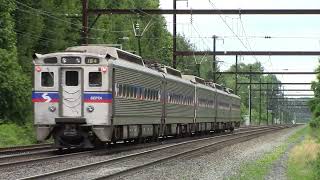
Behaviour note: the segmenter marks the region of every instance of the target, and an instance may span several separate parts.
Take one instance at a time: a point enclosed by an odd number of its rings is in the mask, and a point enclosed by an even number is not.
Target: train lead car
[[[102,143],[129,140],[154,139],[159,137],[188,135],[203,132],[232,130],[240,125],[240,98],[232,93],[231,89],[222,88],[214,83],[206,83],[203,79],[189,75],[183,75],[178,71],[170,67],[162,65],[145,65],[141,57],[116,48],[97,45],[69,47],[65,52],[61,52],[42,55],[34,54],[34,86],[31,99],[34,103],[34,121],[37,132],[37,138],[40,142],[53,136],[55,148],[67,148],[71,147],[90,148]]]

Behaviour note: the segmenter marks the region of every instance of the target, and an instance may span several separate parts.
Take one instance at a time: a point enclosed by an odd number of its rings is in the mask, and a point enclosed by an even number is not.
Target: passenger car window
[[[79,82],[79,77],[78,79],[79,74],[78,71],[66,71],[66,78],[65,82],[66,80],[65,84],[68,86],[78,86]]]
[[[101,72],[89,72],[89,86],[92,87],[101,87],[102,85],[102,76]]]
[[[54,73],[52,72],[42,72],[41,75],[41,86],[46,87],[53,87],[54,85]]]
[[[119,87],[118,92],[118,96],[123,96],[123,91],[122,84],[118,84],[118,89]]]

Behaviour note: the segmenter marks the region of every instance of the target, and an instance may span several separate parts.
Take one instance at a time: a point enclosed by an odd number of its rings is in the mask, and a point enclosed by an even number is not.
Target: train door
[[[60,105],[62,116],[67,117],[81,117],[82,115],[82,105],[83,107],[82,98],[82,94],[83,89],[82,82],[83,82],[82,77],[82,69],[78,68],[62,68],[61,71],[60,93],[61,95],[61,105]]]

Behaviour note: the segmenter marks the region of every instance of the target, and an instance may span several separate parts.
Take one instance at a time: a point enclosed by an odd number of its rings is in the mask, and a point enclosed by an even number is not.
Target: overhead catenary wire
[[[47,11],[42,10],[34,8],[23,3],[15,0],[10,1],[13,2],[14,2],[31,10],[33,11],[24,10],[26,9],[23,10],[17,7],[18,10],[24,12],[32,14],[35,12],[35,13],[46,16],[57,21],[58,21],[70,24],[70,25],[79,26],[79,30],[78,28],[77,31],[81,30],[81,24],[77,24],[70,21],[65,20],[59,17],[54,15],[51,13]],[[88,27],[88,29],[94,30],[97,31],[108,32],[112,32],[105,29],[93,28]]]
[[[219,16],[224,23],[228,28],[237,38],[240,42],[245,48],[245,49],[249,50],[249,49],[241,39],[234,31],[222,16],[220,13]],[[208,0],[211,5],[215,10],[216,8],[214,4],[211,0]],[[253,57],[257,62],[258,60],[254,55]]]

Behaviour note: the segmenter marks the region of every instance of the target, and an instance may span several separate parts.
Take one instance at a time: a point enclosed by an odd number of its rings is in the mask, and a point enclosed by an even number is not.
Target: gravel
[[[154,149],[156,147],[151,147],[121,152],[122,153],[114,153],[110,154],[104,153],[99,153],[99,155],[87,154],[80,157],[78,156],[74,157],[70,157],[62,159],[53,159],[49,161],[38,162],[27,165],[20,165],[13,168],[6,168],[0,169],[0,179],[17,179],[25,177],[28,177],[40,174],[48,173],[49,172],[61,170],[69,168],[83,165],[110,159],[126,155],[139,152],[146,150]],[[161,143],[163,145],[158,145],[157,148],[166,146],[171,144],[177,140],[173,140],[169,143],[165,142]],[[147,143],[146,146],[150,146]]]
[[[151,167],[125,177],[121,177],[121,179],[146,179],[150,180],[155,179],[208,179],[229,179],[232,175],[236,177],[238,171],[243,164],[259,159],[263,155],[268,152],[270,152],[284,143],[288,137],[303,127],[301,126],[294,128],[286,129],[270,134],[263,136],[241,143],[226,147],[217,151],[200,156],[178,159],[157,165]]]

